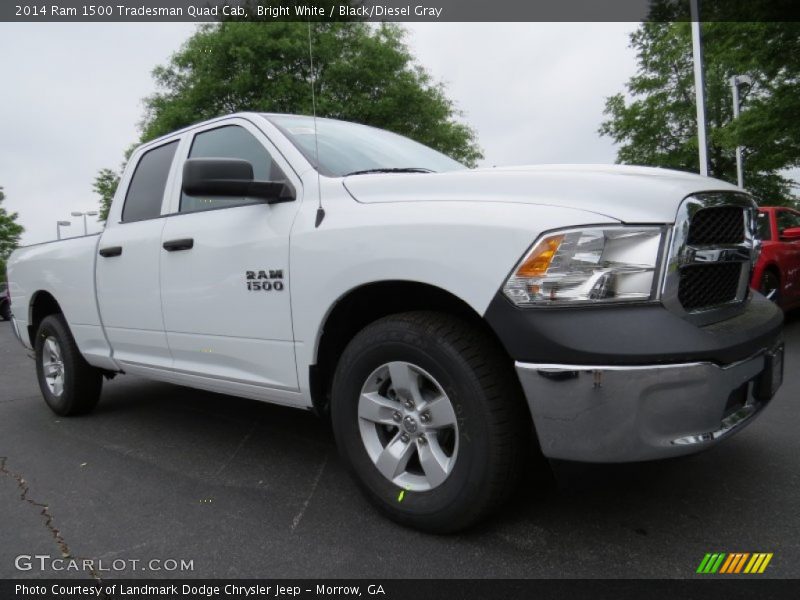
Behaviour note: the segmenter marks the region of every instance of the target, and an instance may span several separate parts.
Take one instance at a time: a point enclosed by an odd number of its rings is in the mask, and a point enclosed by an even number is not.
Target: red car
[[[751,287],[758,290],[781,306],[785,310],[800,306],[800,212],[786,207],[761,207],[758,221],[759,235],[762,240],[762,251],[755,267],[751,281]]]

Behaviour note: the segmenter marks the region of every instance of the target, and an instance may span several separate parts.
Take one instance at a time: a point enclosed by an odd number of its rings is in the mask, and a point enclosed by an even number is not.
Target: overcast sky
[[[141,99],[155,90],[150,73],[155,65],[165,63],[196,27],[189,23],[107,24],[0,24],[0,183],[6,194],[5,208],[19,212],[26,245],[56,238],[56,220],[72,220],[73,226],[62,229],[65,235],[83,234],[82,220],[69,216],[72,211],[97,210],[98,200],[90,187],[99,168],[119,166],[124,150],[138,138],[137,124],[144,113]],[[575,162],[580,163],[613,163],[616,153],[610,141],[597,135],[605,98],[619,91],[635,69],[634,54],[628,47],[628,35],[636,23],[537,23],[503,24],[420,23],[407,25],[409,45],[421,65],[447,86],[449,96],[456,101],[466,121],[475,128],[485,155],[484,165]],[[101,225],[90,220],[89,231],[97,231]]]

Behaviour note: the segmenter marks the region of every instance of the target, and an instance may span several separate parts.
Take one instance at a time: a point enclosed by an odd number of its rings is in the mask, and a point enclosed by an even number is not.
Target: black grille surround
[[[745,242],[745,216],[742,208],[735,206],[721,206],[701,209],[694,214],[691,220],[687,241],[688,245],[731,244],[739,244]]]
[[[726,262],[723,263],[687,265],[681,269],[678,298],[685,310],[690,311],[701,310],[735,301],[737,297],[742,268],[742,262]]]

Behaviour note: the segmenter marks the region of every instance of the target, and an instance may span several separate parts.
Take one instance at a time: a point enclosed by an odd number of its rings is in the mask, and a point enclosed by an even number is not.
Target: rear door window
[[[178,143],[175,141],[147,151],[139,160],[127,191],[122,214],[122,222],[130,222],[154,218],[160,216],[162,203],[167,180]]]

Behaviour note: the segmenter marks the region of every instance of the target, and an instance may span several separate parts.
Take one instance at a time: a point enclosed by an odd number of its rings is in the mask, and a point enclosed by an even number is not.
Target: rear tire
[[[343,353],[334,376],[331,405],[332,422],[338,448],[366,495],[383,513],[398,523],[428,532],[445,533],[461,530],[481,520],[508,498],[519,480],[520,468],[528,448],[531,427],[518,381],[508,358],[494,339],[460,319],[441,313],[420,311],[393,315],[370,324],[355,336]]]
[[[35,343],[35,358],[39,385],[44,399],[53,412],[61,416],[70,416],[88,413],[97,405],[102,388],[102,372],[88,364],[80,353],[63,316],[59,314],[44,318],[37,331]]]
[[[12,315],[9,302],[3,302],[0,306],[0,319],[5,321],[9,321]]]

